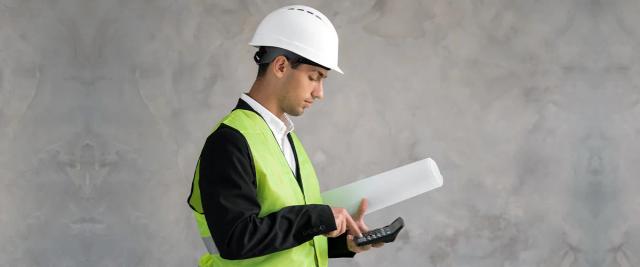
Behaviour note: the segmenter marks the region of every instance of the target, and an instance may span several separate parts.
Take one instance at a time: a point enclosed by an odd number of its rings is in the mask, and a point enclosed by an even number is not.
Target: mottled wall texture
[[[325,99],[295,120],[296,129],[314,162],[324,190],[429,156],[438,161],[445,178],[445,187],[367,216],[370,226],[381,226],[402,215],[408,224],[395,243],[350,259],[330,260],[331,266],[563,266],[640,266],[640,109],[640,2],[632,0],[555,0],[521,1],[507,0],[359,1],[300,1],[324,12],[333,22],[340,36],[340,62],[345,74],[331,73],[325,84]],[[248,42],[259,21],[271,11],[291,1],[126,0],[0,0],[0,266],[195,266],[204,249],[186,203],[195,163],[205,139],[218,119],[234,106],[240,94],[248,90],[257,71]]]

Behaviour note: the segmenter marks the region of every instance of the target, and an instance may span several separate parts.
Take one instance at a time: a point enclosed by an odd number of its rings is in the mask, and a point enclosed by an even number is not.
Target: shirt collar
[[[294,130],[294,126],[292,121],[286,113],[284,115],[284,121],[281,120],[267,109],[248,95],[245,93],[243,93],[240,98],[244,101],[253,109],[264,118],[270,128],[275,135],[281,138],[286,135],[290,132]],[[277,141],[280,142],[280,140]]]

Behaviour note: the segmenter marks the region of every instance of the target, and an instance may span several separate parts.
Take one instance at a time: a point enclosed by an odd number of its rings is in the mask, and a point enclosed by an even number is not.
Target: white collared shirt
[[[281,120],[267,109],[259,103],[243,92],[240,98],[248,104],[254,110],[264,118],[272,132],[282,151],[288,164],[293,172],[296,173],[296,165],[293,151],[291,145],[288,140],[287,136],[294,128],[293,123],[288,116],[284,114],[285,121]]]

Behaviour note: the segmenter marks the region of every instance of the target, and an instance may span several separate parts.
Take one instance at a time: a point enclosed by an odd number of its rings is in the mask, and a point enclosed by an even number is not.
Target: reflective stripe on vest
[[[247,140],[256,172],[257,198],[261,208],[258,217],[262,218],[287,206],[309,204],[322,204],[319,187],[315,172],[310,161],[297,136],[291,131],[293,143],[297,157],[304,193],[300,189],[295,177],[270,129],[266,123],[259,115],[252,111],[235,109],[220,122],[239,131]],[[328,262],[327,245],[327,238],[321,235],[298,246],[285,250],[258,257],[241,260],[226,260],[221,257],[216,248],[208,228],[202,209],[199,186],[199,161],[194,176],[193,186],[189,202],[190,206],[194,209],[194,215],[202,238],[210,253],[205,254],[200,260],[200,266],[214,267],[235,266],[302,266],[313,266],[326,267]],[[213,248],[209,248],[209,244],[214,244]]]
[[[218,254],[219,252],[211,236],[207,236],[209,237],[202,237],[202,239],[209,254]]]

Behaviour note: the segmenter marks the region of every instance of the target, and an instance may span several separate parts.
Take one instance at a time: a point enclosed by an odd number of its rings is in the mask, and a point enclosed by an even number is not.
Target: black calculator
[[[397,235],[404,226],[404,222],[402,218],[398,216],[390,225],[363,233],[363,236],[355,238],[355,243],[357,246],[361,246],[383,242],[388,243],[393,242],[396,238]]]

